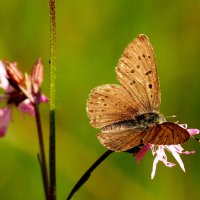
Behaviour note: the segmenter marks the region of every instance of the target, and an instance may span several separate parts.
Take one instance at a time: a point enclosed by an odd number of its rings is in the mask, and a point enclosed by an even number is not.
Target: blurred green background
[[[196,0],[169,1],[153,0],[146,1],[142,0],[94,1],[90,0],[58,1],[57,1],[57,109],[56,115],[57,129],[57,184],[58,200],[63,200],[76,182],[83,173],[106,149],[99,144],[96,138],[98,131],[90,126],[86,113],[86,101],[91,89],[99,85],[107,83],[117,83],[114,70],[119,58],[127,44],[140,33],[146,34],[150,39],[155,51],[161,85],[162,97],[161,112],[166,116],[177,115],[180,122],[187,123],[189,127],[195,127],[200,128],[199,120],[200,106],[199,102],[200,92],[200,56],[200,1]],[[182,200],[191,199],[195,200],[200,199],[200,145],[192,140],[183,146],[187,150],[197,150],[195,155],[181,155],[185,164],[186,174],[177,166],[171,169],[159,163],[154,181],[150,180],[153,158],[150,151],[138,166],[131,154],[121,153],[116,153],[112,155],[103,163],[97,169],[86,184],[79,190],[73,199],[90,200],[127,200],[141,198],[147,200],[166,200],[171,199]],[[49,57],[49,14],[47,1],[8,0],[0,2],[0,58],[18,62],[20,67],[28,73],[36,59],[41,55],[45,68],[45,79],[43,87],[43,92],[48,95]],[[32,117],[20,113],[14,109],[11,125],[10,123],[6,137],[0,140],[0,200],[26,199],[35,200],[44,200],[41,177],[37,159],[38,145],[35,123]],[[48,140],[48,105],[41,105],[43,127],[47,146]],[[177,163],[170,155],[168,160]]]

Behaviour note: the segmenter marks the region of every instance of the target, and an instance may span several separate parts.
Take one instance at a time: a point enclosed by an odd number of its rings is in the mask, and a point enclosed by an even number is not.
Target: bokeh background
[[[86,113],[86,102],[91,89],[99,85],[109,83],[117,83],[114,69],[126,45],[140,33],[146,34],[150,39],[155,51],[161,85],[162,97],[161,112],[166,116],[177,115],[180,122],[187,123],[189,127],[195,127],[200,128],[200,83],[199,79],[200,75],[200,1],[196,0],[169,1],[155,0],[125,0],[96,1],[90,0],[58,1],[57,1],[57,108],[56,114],[57,132],[57,184],[58,200],[63,200],[83,173],[105,150],[98,142],[96,138],[98,131],[90,126]],[[90,200],[128,200],[141,198],[147,200],[166,200],[171,199],[182,200],[191,199],[195,200],[200,199],[200,144],[192,140],[183,146],[188,150],[197,150],[195,155],[181,155],[185,164],[186,174],[177,166],[171,169],[159,163],[154,181],[150,179],[153,160],[150,151],[138,166],[131,154],[121,153],[114,153],[97,168],[89,180],[75,195],[73,199]],[[43,87],[43,92],[48,95],[49,59],[49,14],[47,1],[8,0],[0,2],[0,58],[18,62],[23,71],[29,72],[37,58],[41,57],[45,66],[45,79]],[[44,199],[40,171],[36,155],[38,151],[38,144],[34,118],[21,114],[17,110],[13,110],[12,122],[9,126],[6,136],[0,140],[0,200]],[[48,142],[48,105],[41,105],[42,120],[45,137],[46,147]],[[176,162],[173,157],[169,156],[169,161]]]

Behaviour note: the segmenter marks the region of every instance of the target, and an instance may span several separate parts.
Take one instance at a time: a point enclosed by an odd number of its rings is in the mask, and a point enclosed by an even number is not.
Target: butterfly
[[[141,145],[149,144],[160,145],[170,145],[181,144],[187,141],[191,137],[187,131],[187,130],[172,122],[167,122],[166,120],[159,112],[161,98],[160,97],[160,88],[156,65],[153,48],[149,41],[148,37],[143,34],[141,34],[127,46],[120,59],[115,70],[117,78],[121,85],[115,84],[107,84],[96,87],[92,91],[87,102],[87,113],[90,120],[90,124],[94,127],[102,130],[97,136],[100,143],[108,149],[117,152],[127,151]]]

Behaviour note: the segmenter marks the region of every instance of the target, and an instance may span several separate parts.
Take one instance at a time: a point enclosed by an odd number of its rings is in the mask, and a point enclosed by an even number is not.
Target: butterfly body
[[[120,59],[116,68],[117,78],[122,85],[112,84],[108,84],[99,86],[92,90],[87,103],[87,112],[92,126],[101,129],[101,133],[98,134],[97,137],[101,144],[107,148],[114,151],[127,151],[135,147],[147,144],[164,145],[181,144],[188,140],[190,136],[186,130],[175,123],[167,122],[163,116],[159,114],[160,100],[160,89],[153,49],[146,35],[139,35],[136,39],[131,42],[125,50]]]
[[[149,113],[147,113],[140,115],[136,116],[135,118],[137,125],[143,127],[147,128],[147,127],[161,123],[163,123],[165,120],[163,116],[157,113],[153,112]]]
[[[109,133],[118,131],[129,130],[136,130],[134,129],[142,130],[146,130],[148,127],[153,126],[160,123],[164,122],[165,120],[163,116],[159,114],[152,112],[151,113],[147,113],[140,115],[136,116],[134,119],[130,120],[121,121],[110,125],[108,125],[102,128],[101,131],[103,133]]]

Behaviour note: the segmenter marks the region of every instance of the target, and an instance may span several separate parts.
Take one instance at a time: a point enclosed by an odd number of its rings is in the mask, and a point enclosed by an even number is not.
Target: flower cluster
[[[0,109],[0,137],[3,137],[5,134],[9,123],[11,119],[11,113],[14,106],[18,108],[20,112],[29,114],[33,117],[35,115],[34,108],[34,103],[48,102],[48,98],[40,93],[41,85],[43,81],[43,64],[39,58],[32,69],[31,75],[24,74],[19,70],[16,62],[0,61],[0,88],[4,89],[4,94],[0,94],[0,101],[6,104],[3,108]]]
[[[153,179],[155,175],[157,165],[158,161],[160,161],[164,163],[166,167],[171,167],[175,166],[175,164],[170,162],[168,162],[166,153],[165,152],[166,149],[169,153],[170,151],[174,157],[179,164],[182,170],[185,172],[184,164],[183,163],[180,157],[180,154],[192,154],[196,152],[194,151],[184,151],[184,150],[180,144],[176,145],[158,145],[148,144],[144,146],[143,146],[141,150],[136,153],[136,161],[139,162],[144,156],[147,152],[149,150],[151,150],[153,155],[155,158],[153,164],[152,172],[151,175],[151,179]],[[200,131],[197,129],[187,129],[187,130],[192,138],[193,135],[199,134]]]

